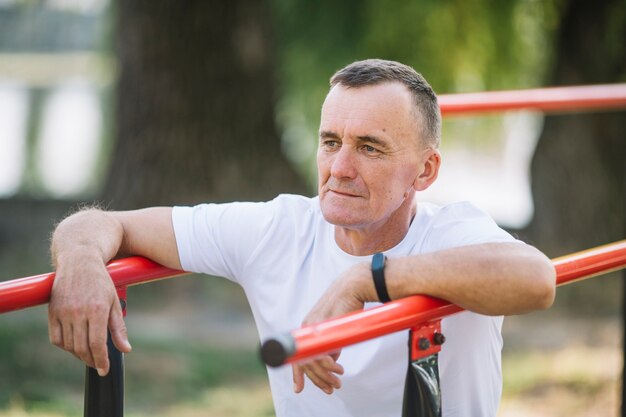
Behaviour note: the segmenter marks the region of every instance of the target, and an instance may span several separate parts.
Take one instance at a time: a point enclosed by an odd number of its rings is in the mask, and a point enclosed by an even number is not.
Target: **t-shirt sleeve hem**
[[[180,263],[183,270],[191,272],[199,272],[193,263],[191,257],[192,249],[190,244],[191,240],[191,232],[190,228],[191,224],[189,220],[191,216],[192,207],[187,207],[175,206],[172,211],[172,222]]]

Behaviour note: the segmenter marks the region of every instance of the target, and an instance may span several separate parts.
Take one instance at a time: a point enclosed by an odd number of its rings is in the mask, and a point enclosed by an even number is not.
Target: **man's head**
[[[441,133],[441,116],[437,98],[432,88],[421,74],[417,73],[413,68],[398,62],[376,59],[369,59],[355,62],[339,70],[331,77],[330,82],[331,87],[338,85],[348,88],[356,88],[375,85],[388,82],[398,82],[405,86],[412,95],[414,103],[414,113],[419,131],[419,135],[424,145],[437,149],[440,143]]]
[[[318,165],[320,206],[327,221],[348,230],[372,231],[406,229],[415,211],[414,200],[415,192],[426,189],[436,179],[441,158],[433,142],[438,141],[439,133],[438,110],[434,94],[428,85],[415,71],[401,64],[376,60],[353,63],[336,74],[331,81],[332,86],[322,107],[317,160]],[[421,116],[423,108],[427,108],[430,116]],[[407,81],[413,88],[407,88]]]

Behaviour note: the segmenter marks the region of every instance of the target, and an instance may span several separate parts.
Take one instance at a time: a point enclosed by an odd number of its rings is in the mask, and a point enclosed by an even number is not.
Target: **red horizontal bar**
[[[623,269],[626,265],[626,240],[622,240],[611,244],[601,246],[561,257],[553,259],[553,263],[557,273],[557,286],[559,286],[613,271]]]
[[[262,355],[265,361],[272,366],[299,361],[337,350],[350,345],[409,328],[459,312],[463,309],[446,301],[430,297],[417,295],[390,302],[379,307],[356,312],[323,322],[296,329],[286,336],[279,336],[266,341],[262,350]],[[553,260],[557,275],[557,285],[561,285],[626,267],[626,240],[610,244],[558,258]]]
[[[290,335],[295,344],[294,354],[287,358],[285,362],[292,362],[330,352],[352,344],[405,329],[461,311],[460,307],[439,299],[417,295],[388,303],[379,307],[350,314],[324,322],[294,330]],[[561,257],[553,260],[557,274],[557,285],[561,285],[626,267],[626,240]],[[55,273],[49,273],[10,281],[0,282],[0,313],[38,305],[48,302]],[[142,257],[131,257],[111,262],[107,268],[116,287],[124,287],[185,274],[185,272],[164,267]]]
[[[47,303],[50,297],[51,288],[55,277],[54,272],[40,275],[8,281],[0,282],[0,313],[12,311]],[[106,266],[115,286],[119,288],[186,274],[185,272],[164,267],[143,257],[131,257],[113,261]]]
[[[329,352],[335,351],[347,346],[413,327],[418,323],[423,323],[462,311],[462,308],[443,300],[431,297],[417,295],[387,303],[379,307],[352,313],[338,318],[294,330],[290,333],[295,342],[295,353],[283,363],[295,362]]]
[[[532,109],[548,112],[583,110],[593,110],[626,108],[626,84],[606,84],[604,85],[557,87],[534,89],[487,92],[452,94],[446,94],[438,96],[439,104],[443,115],[457,115],[465,113],[492,112],[509,110]]]

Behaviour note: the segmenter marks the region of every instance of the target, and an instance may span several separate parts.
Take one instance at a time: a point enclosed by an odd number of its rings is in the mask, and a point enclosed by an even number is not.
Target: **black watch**
[[[382,253],[379,252],[373,255],[371,267],[373,278],[374,283],[378,297],[380,302],[385,303],[391,301],[387,290],[384,273],[384,268],[385,266],[386,256]]]

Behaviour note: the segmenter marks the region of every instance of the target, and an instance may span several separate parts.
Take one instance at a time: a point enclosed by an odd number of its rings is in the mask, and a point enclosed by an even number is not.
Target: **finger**
[[[107,344],[107,317],[99,314],[91,318],[88,325],[89,344],[89,348],[94,362],[94,366],[101,377],[107,374],[109,370],[109,364]]]
[[[318,381],[322,381],[324,385],[337,389],[341,388],[341,382],[339,378],[333,373],[329,371],[324,367],[316,363],[310,365],[306,368],[307,372],[307,376],[314,375]]]
[[[341,375],[344,373],[344,369],[342,365],[336,362],[335,356],[329,355],[317,359],[314,363],[319,366],[323,368],[327,371],[335,373]]]
[[[74,331],[73,332],[74,340],[73,342],[75,355],[81,360],[91,367],[95,366],[93,357],[90,350],[89,343],[88,323],[86,320],[79,323],[73,327]]]
[[[112,307],[110,312],[109,323],[109,329],[111,333],[112,341],[119,351],[126,353],[130,352],[132,348],[128,340],[127,332],[121,308],[117,300]]]
[[[106,342],[107,340],[107,336],[106,329],[102,331],[102,326],[95,325],[90,323],[88,327],[88,348],[93,361],[92,367],[96,369],[99,375],[103,376],[107,374],[109,369],[108,351]]]
[[[305,365],[304,370],[305,374],[312,383],[323,391],[327,394],[332,394],[334,390],[333,386],[332,386],[315,370],[313,365]]]
[[[50,343],[60,348],[63,348],[63,336],[61,324],[58,320],[49,317],[48,331]]]
[[[62,326],[62,333],[63,343],[62,348],[68,352],[74,353],[73,338],[73,327],[71,323],[66,322],[61,324]]]
[[[292,369],[294,386],[294,392],[297,393],[301,393],[304,388],[304,372],[302,367],[298,365],[292,365]]]
[[[330,354],[330,357],[336,362],[340,356],[341,354],[341,350],[334,352]]]
[[[339,389],[341,386],[341,382],[339,378],[335,374],[343,375],[344,371],[343,367],[339,364],[335,362],[331,356],[325,356],[315,361],[310,364],[310,370],[314,373],[327,384],[336,389]]]
[[[309,363],[304,366],[306,375],[320,388],[322,389],[327,393],[332,393],[332,390],[341,388],[341,380],[334,374],[343,374],[343,367],[335,362],[332,357],[327,356]]]

